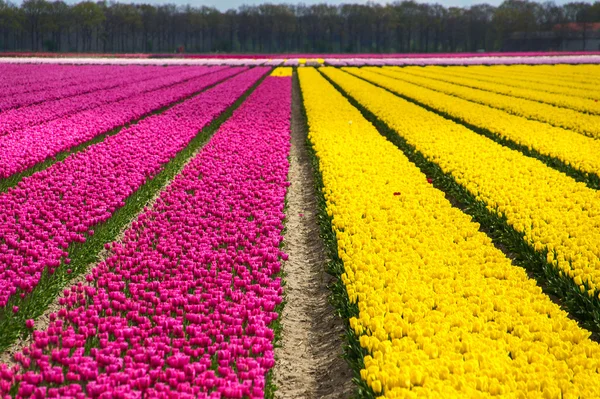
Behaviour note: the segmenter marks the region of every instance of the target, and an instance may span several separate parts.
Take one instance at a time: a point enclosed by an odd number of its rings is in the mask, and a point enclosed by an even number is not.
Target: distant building
[[[542,51],[549,50],[572,51],[600,51],[600,23],[568,23],[566,24],[557,24],[549,31],[523,32],[514,32],[505,43],[505,51]]]

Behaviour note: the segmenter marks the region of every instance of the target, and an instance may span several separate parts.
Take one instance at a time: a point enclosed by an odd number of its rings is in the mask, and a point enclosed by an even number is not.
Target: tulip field
[[[347,380],[357,398],[599,398],[600,389],[600,59],[598,55],[523,54],[408,57],[309,55],[260,58],[0,58],[0,398],[343,398],[341,387]],[[294,317],[297,328],[311,330],[323,320],[317,311],[295,315],[282,312],[295,298],[294,273],[313,273],[311,267],[287,268],[301,252],[323,254],[318,268],[332,277],[326,292],[343,334],[290,334],[287,317]],[[350,376],[312,374],[333,384],[333,393],[320,396],[295,389],[294,366],[278,377],[278,362],[298,363],[298,370],[319,370],[309,355],[322,349],[324,339],[340,350],[330,356],[350,369]],[[292,206],[298,164],[309,169],[311,182],[299,188],[312,199],[299,210]],[[314,227],[319,246],[294,240],[294,229]]]

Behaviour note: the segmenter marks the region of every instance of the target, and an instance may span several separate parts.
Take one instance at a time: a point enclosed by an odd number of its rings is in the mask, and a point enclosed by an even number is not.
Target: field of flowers
[[[331,302],[345,327],[344,356],[354,374],[356,398],[487,397],[600,398],[600,392],[600,74],[599,55],[526,54],[394,57],[321,55],[193,58],[110,58],[3,58],[0,66],[0,397],[137,398],[281,398],[273,378],[281,335],[285,334],[286,274],[289,200],[292,177],[294,134],[301,135],[315,182],[302,188],[312,193],[321,242],[330,259],[321,266],[332,276]],[[298,315],[309,323],[319,323],[317,316]]]

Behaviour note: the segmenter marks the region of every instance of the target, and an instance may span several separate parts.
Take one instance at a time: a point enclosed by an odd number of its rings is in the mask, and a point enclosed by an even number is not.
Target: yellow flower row
[[[451,67],[448,70],[467,69],[470,74],[487,77],[498,77],[505,80],[506,84],[513,81],[530,82],[556,87],[560,89],[571,88],[581,91],[588,91],[589,98],[597,98],[597,94],[591,92],[600,89],[600,68],[595,72],[588,72],[587,76],[582,77],[577,74],[569,73],[568,65],[557,65],[553,66],[554,69],[546,73],[539,73],[542,66],[512,65],[514,66],[499,65],[491,67],[485,66]],[[580,70],[585,73],[586,69],[585,66],[577,66],[576,72]]]
[[[544,73],[541,72],[545,66],[538,66],[534,67],[526,65],[515,65],[513,69],[511,66],[502,65],[500,66],[495,66],[490,70],[494,73],[504,73],[515,77],[527,79],[532,81],[543,82],[559,86],[586,89],[600,87],[600,68],[596,68],[596,71],[590,71],[584,66],[578,66],[579,69],[572,70],[570,65],[554,65],[551,69]],[[478,73],[487,71],[478,66],[475,70]],[[580,75],[578,71],[582,71],[584,75]]]
[[[382,137],[368,121],[312,67],[298,70],[309,126],[309,138],[316,152],[324,182],[324,193],[345,272],[342,276],[350,301],[358,303],[359,316],[350,320],[351,327],[360,338],[360,345],[368,350],[361,376],[373,390],[383,398],[427,397],[444,398],[484,397],[501,394],[514,397],[538,396],[557,397],[600,397],[600,347],[588,338],[589,333],[581,329],[530,280],[522,269],[514,266],[468,216],[450,205],[444,194],[428,183],[425,175],[394,146]],[[340,81],[345,79],[343,71],[326,68],[327,74]],[[409,119],[403,107],[394,107],[394,114]]]
[[[453,83],[523,98],[536,100],[541,102],[596,114],[600,113],[600,103],[594,100],[600,99],[600,85],[589,84],[585,87],[572,87],[558,86],[550,79],[541,80],[534,78],[529,80],[517,77],[510,73],[494,69],[494,75],[483,75],[477,72],[482,68],[460,67],[447,67],[433,66],[419,69],[409,68],[405,70],[410,71],[430,73],[429,76]]]
[[[293,67],[277,67],[271,72],[271,76],[283,77],[287,77],[292,76],[293,71]]]
[[[489,209],[505,216],[509,224],[524,236],[524,240],[537,251],[549,250],[548,260],[571,278],[585,292],[584,282],[590,287],[588,295],[597,295],[600,285],[600,191],[593,190],[536,160],[501,145],[464,127],[402,99],[389,92],[342,71],[328,68],[322,70],[359,102],[403,137],[427,158],[439,165],[444,172],[452,175],[458,183],[487,205]]]
[[[506,68],[511,71],[521,74],[524,73],[544,77],[548,79],[556,79],[562,81],[574,82],[586,84],[594,81],[596,85],[600,80],[600,66],[593,64],[595,65],[538,65],[534,66],[528,65],[522,65],[508,66],[497,66],[500,68]]]
[[[461,86],[416,76],[408,73],[399,68],[378,68],[370,67],[369,70],[374,70],[381,74],[399,79],[438,91],[471,101],[497,108],[512,114],[544,122],[578,132],[593,137],[600,138],[600,116],[581,113],[574,110],[558,107],[533,101]]]
[[[361,68],[345,68],[346,71],[406,97],[413,99],[434,109],[461,120],[471,125],[489,130],[498,136],[535,150],[540,153],[560,160],[576,169],[586,173],[600,175],[600,141],[580,134],[544,123],[509,114],[500,110],[476,103],[458,98],[404,81],[392,78]]]
[[[417,76],[475,89],[497,94],[539,102],[577,111],[596,115],[600,114],[600,104],[592,99],[570,96],[562,94],[556,94],[540,91],[540,88],[534,83],[530,83],[528,88],[520,88],[496,82],[486,82],[474,79],[471,77],[460,77],[449,74],[442,68],[422,68],[424,67],[412,68],[403,68],[402,71]]]
[[[299,63],[300,65],[304,65],[314,63],[322,65],[326,61],[322,58],[313,58],[309,59],[305,58],[299,58]]]

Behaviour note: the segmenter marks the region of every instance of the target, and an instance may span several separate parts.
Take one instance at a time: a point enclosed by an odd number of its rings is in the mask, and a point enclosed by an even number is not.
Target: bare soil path
[[[312,168],[306,145],[307,133],[301,109],[301,98],[298,86],[295,82],[293,89],[292,120],[292,143],[290,155],[290,168],[288,178],[291,183],[287,196],[288,202],[285,241],[285,251],[290,255],[283,268],[286,273],[286,304],[281,315],[282,327],[280,347],[275,350],[276,362],[274,373],[274,381],[277,387],[276,399],[338,399],[350,397],[355,389],[351,381],[353,374],[342,355],[344,327],[335,310],[327,300],[330,293],[328,286],[332,277],[325,272],[326,252],[320,237],[317,221],[317,203]]]

